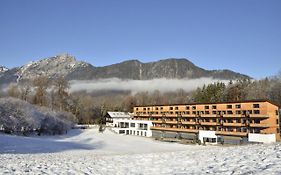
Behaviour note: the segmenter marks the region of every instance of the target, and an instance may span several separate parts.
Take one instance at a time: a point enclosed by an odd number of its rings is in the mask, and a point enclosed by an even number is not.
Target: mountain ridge
[[[109,78],[114,78],[138,80],[147,80],[160,78],[175,79],[194,79],[204,77],[211,77],[216,79],[231,80],[242,78],[252,78],[250,77],[227,69],[219,70],[207,70],[197,66],[186,58],[172,58],[162,59],[158,61],[148,62],[144,63],[136,59],[128,60],[122,62],[100,67],[96,67],[87,62],[77,61],[75,57],[68,54],[63,54],[46,58],[37,61],[33,61],[20,67],[9,69],[2,72],[0,70],[0,83],[9,83],[24,80],[31,80],[37,76],[43,75],[52,79],[63,75],[68,80],[87,80]]]

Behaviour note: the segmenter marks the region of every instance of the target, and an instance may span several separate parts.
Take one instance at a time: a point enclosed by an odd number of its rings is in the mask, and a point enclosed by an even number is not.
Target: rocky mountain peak
[[[0,64],[0,74],[5,72],[9,70],[9,69],[4,66],[1,66]]]
[[[81,61],[77,61],[74,57],[68,54],[63,54],[47,58],[37,61],[33,61],[19,68],[17,72],[18,80],[23,79],[31,79],[37,76],[43,75],[52,78],[60,76],[65,76],[67,75],[76,69],[90,66],[89,64]]]

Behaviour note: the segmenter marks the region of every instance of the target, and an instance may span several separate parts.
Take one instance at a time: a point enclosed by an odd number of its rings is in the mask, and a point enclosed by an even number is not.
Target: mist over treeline
[[[281,73],[272,77],[259,80],[241,79],[233,81],[217,81],[211,80],[201,84],[202,85],[194,89],[194,85],[191,80],[180,83],[180,80],[171,81],[167,80],[169,87],[164,87],[163,83],[164,79],[154,81],[158,83],[152,84],[153,90],[149,90],[150,85],[153,80],[143,82],[127,81],[128,88],[126,88],[121,80],[113,80],[116,82],[110,82],[107,80],[97,82],[97,85],[94,85],[94,80],[82,83],[78,81],[67,82],[63,77],[51,80],[43,76],[38,77],[29,82],[20,82],[16,84],[10,84],[1,94],[1,98],[10,97],[17,98],[37,106],[43,106],[55,111],[64,111],[72,113],[76,118],[78,123],[88,124],[99,123],[100,119],[108,111],[123,111],[132,112],[134,106],[147,105],[181,104],[185,103],[218,102],[263,99],[267,99],[272,101],[281,106]],[[111,87],[104,87],[101,85],[109,86]],[[140,86],[144,86],[143,91]],[[159,90],[154,88],[159,86]],[[132,89],[137,86],[136,90]],[[162,84],[159,83],[161,80]],[[146,83],[145,85],[141,83]]]

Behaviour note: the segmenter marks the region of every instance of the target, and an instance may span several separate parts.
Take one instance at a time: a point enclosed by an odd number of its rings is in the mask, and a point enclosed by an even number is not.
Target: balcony
[[[182,114],[182,117],[185,118],[193,118],[198,117],[194,114]]]
[[[152,120],[152,123],[161,123],[159,124],[163,123],[162,120]]]
[[[164,121],[168,124],[177,124],[179,122],[175,121],[171,121],[168,120]]]
[[[218,124],[215,122],[202,122],[199,124],[203,125],[208,126],[216,126]]]
[[[239,123],[223,123],[223,126],[229,126],[238,127],[247,126],[245,124]]]
[[[201,114],[201,117],[204,118],[216,118],[218,116],[215,114]]]
[[[250,127],[254,127],[265,128],[270,126],[268,124],[258,123],[250,123]]]
[[[157,130],[164,131],[179,132],[195,133],[199,132],[197,131],[199,130],[192,129],[178,128],[172,128],[158,127],[150,127],[151,130]]]
[[[247,136],[248,133],[244,132],[238,132],[224,131],[216,131],[217,136],[218,135],[222,135],[235,136],[241,136],[242,137]]]
[[[195,125],[196,123],[197,122],[184,121],[182,121],[182,124],[191,125]]]
[[[173,117],[178,117],[180,115],[176,114],[166,114],[164,115],[166,118]],[[163,116],[163,115],[162,114],[162,116]]]
[[[150,117],[152,115],[150,114],[134,114],[134,117]]]
[[[223,114],[223,118],[243,118],[246,116],[239,114]]]
[[[268,115],[260,114],[250,114],[250,118],[269,118],[269,116]]]

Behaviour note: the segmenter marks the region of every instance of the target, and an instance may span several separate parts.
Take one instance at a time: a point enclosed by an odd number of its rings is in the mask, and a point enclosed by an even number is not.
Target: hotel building
[[[215,138],[225,141],[232,141],[238,140],[239,142],[248,141],[255,141],[259,142],[259,139],[269,136],[272,140],[279,141],[280,139],[279,116],[279,109],[277,105],[267,100],[253,100],[251,101],[225,102],[223,103],[194,103],[186,104],[164,105],[138,106],[134,108],[134,120],[148,120],[152,121],[152,137],[172,137],[170,138],[179,137],[189,139],[198,139],[198,135],[199,131],[209,131],[215,134],[219,138]]]

